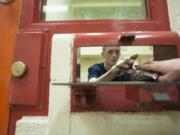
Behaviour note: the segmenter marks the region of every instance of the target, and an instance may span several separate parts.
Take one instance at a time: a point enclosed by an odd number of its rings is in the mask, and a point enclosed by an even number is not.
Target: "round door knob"
[[[11,72],[14,77],[18,77],[19,78],[24,76],[27,72],[27,66],[25,65],[26,64],[21,61],[16,61],[18,62],[13,63],[11,70]]]

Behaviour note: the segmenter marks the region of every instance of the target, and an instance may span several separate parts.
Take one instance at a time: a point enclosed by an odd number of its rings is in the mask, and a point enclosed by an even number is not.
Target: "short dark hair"
[[[106,49],[106,48],[111,47],[119,47],[120,49],[120,46],[103,46],[102,49],[103,53]]]

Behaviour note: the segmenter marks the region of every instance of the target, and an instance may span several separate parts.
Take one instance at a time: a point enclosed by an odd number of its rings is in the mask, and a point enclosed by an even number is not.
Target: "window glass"
[[[118,19],[122,20],[126,19],[137,20],[143,20],[147,18],[146,8],[146,4],[145,0],[43,0],[43,2],[41,18],[46,21],[53,21],[74,20],[99,20],[114,19]]]

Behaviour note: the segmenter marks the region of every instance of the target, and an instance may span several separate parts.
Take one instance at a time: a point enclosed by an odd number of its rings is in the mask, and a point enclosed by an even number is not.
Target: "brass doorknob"
[[[9,3],[13,0],[0,0],[0,3],[7,4],[5,3]]]
[[[11,72],[13,76],[19,78],[24,76],[27,72],[27,67],[25,63],[21,61],[18,61],[14,63],[13,64],[11,68]]]

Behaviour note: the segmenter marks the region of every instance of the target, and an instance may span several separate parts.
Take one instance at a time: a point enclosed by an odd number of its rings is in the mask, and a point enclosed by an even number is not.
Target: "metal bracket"
[[[79,111],[86,110],[93,110],[97,107],[96,98],[96,88],[94,87],[74,87],[72,93],[72,110],[76,109],[76,111],[79,110]]]
[[[135,35],[130,33],[126,33],[124,34],[120,37],[119,42],[121,41],[125,42],[124,41],[128,42],[132,42],[135,38]]]

